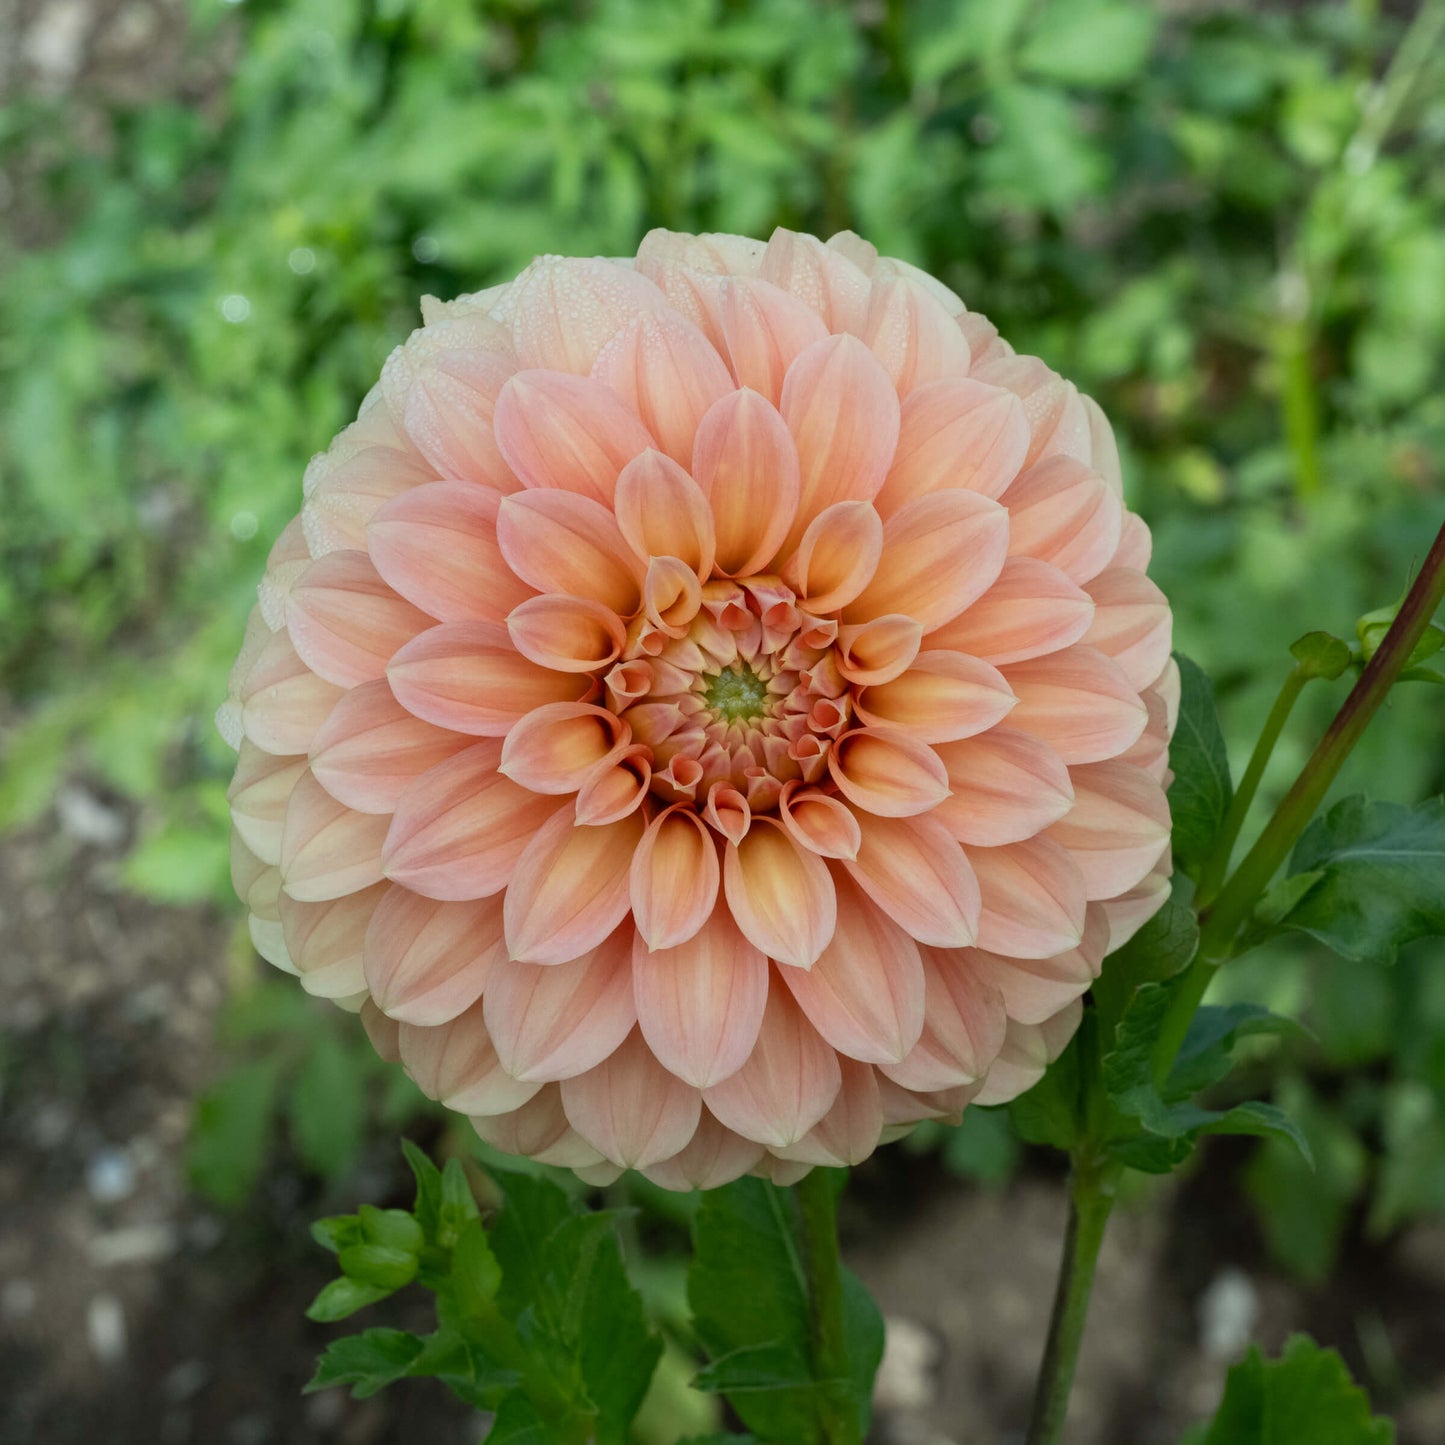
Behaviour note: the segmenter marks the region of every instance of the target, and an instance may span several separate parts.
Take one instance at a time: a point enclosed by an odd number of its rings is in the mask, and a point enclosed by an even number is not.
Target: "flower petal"
[[[508,633],[518,652],[539,666],[556,672],[593,673],[617,659],[626,643],[626,629],[617,614],[603,604],[587,598],[556,594],[539,594],[521,603],[505,618]]]
[[[279,755],[306,755],[313,738],[342,695],[342,689],[313,672],[299,656],[287,632],[277,632],[263,645],[240,686],[241,718],[244,735],[264,751]]]
[[[841,501],[822,510],[807,526],[796,550],[784,568],[784,578],[798,594],[798,605],[817,615],[834,611],[855,599],[872,580],[882,554],[884,539],[883,525],[875,509],[866,501]]]
[[[973,603],[929,637],[930,646],[954,648],[998,666],[1056,652],[1081,640],[1091,625],[1095,609],[1090,595],[1049,564],[1030,557],[1009,557],[993,584]]]
[[[1070,457],[1055,456],[1032,467],[1013,481],[1002,499],[1009,512],[1009,555],[1032,556],[1053,566],[1077,583],[1087,582],[1107,566],[1118,547],[1124,514],[1121,499],[1097,473]]]
[[[248,739],[242,739],[236,770],[227,792],[234,828],[248,849],[266,865],[279,864],[286,811],[294,788],[306,770],[306,758],[277,756],[263,751]]]
[[[1020,703],[1010,715],[1010,725],[1043,740],[1069,765],[1109,760],[1128,748],[1141,736],[1148,719],[1147,709],[1119,667],[1094,648],[1077,645],[1047,656],[1011,665],[1001,670]]]
[[[939,650],[920,651],[906,672],[889,682],[861,689],[855,699],[855,712],[865,722],[899,729],[926,743],[940,743],[971,737],[995,726],[1014,706],[1015,700],[1002,675],[990,665],[962,652]]]
[[[1044,959],[1019,959],[975,949],[965,951],[973,971],[996,987],[1009,1017],[1024,1023],[1036,1024],[1052,1017],[1086,992],[1099,973],[1103,957],[1110,944],[1110,927],[1104,908],[1092,903],[1086,911],[1084,935],[1078,947]]]
[[[858,1164],[871,1155],[879,1144],[884,1125],[880,1091],[874,1069],[848,1058],[840,1058],[841,1088],[830,1110],[802,1139],[779,1150],[782,1157],[794,1161],[828,1167],[844,1167]]]
[[[920,286],[910,280],[894,277],[875,282],[861,334],[892,379],[900,398],[906,398],[915,388],[948,377],[966,377],[971,357],[968,342],[948,312]]]
[[[474,1003],[469,1009],[438,1027],[403,1023],[398,1031],[398,1046],[404,1066],[423,1093],[454,1109],[478,1116],[505,1116],[527,1104],[538,1092],[542,1084],[521,1082],[507,1074],[502,1068],[483,1018],[482,1004]]]
[[[282,838],[280,865],[285,891],[300,902],[326,902],[371,886],[382,879],[382,845],[389,819],[352,811],[331,797],[308,770],[297,782],[289,800]]]
[[[518,359],[522,367],[551,369],[586,376],[603,347],[642,311],[664,311],[667,301],[653,283],[631,267],[608,259],[544,256],[533,261],[508,287],[504,314],[509,321]]]
[[[824,857],[843,859],[856,858],[861,841],[859,824],[852,810],[838,798],[794,779],[784,784],[779,801],[779,815],[782,826],[798,844]]]
[[[786,371],[798,354],[828,336],[828,327],[811,307],[782,288],[760,278],[727,277],[719,288],[719,321],[727,355],[737,385],[758,392],[776,406],[780,400]]]
[[[836,901],[833,881],[823,860],[813,852],[799,847],[782,827],[772,818],[757,818],[742,842],[725,846],[724,883],[727,902],[743,935],[772,959],[801,968],[810,968],[833,936],[836,923]]]
[[[689,804],[676,804],[661,811],[647,827],[631,861],[630,894],[636,928],[649,950],[672,949],[692,938],[706,923],[717,897],[721,872],[714,836]]]
[[[865,321],[871,288],[866,274],[838,249],[827,247],[815,237],[779,227],[772,234],[762,255],[759,273],[762,278],[797,297],[818,314],[830,331],[861,333]]]
[[[1113,659],[1132,685],[1142,690],[1155,680],[1168,662],[1172,641],[1172,616],[1166,599],[1156,585],[1142,573],[1125,567],[1112,567],[1091,580],[1085,589],[1096,604],[1092,623],[1082,640]]]
[[[917,1045],[901,1063],[882,1065],[882,1072],[897,1084],[914,1091],[934,1092],[974,1083],[984,1076],[1003,1045],[1008,1020],[999,990],[974,965],[975,950],[921,949],[926,997],[925,1022]]]
[[[999,727],[971,738],[939,745],[937,751],[946,769],[952,796],[940,804],[934,815],[960,843],[994,847],[1032,837],[1065,815],[1073,805],[1074,794],[1068,770],[1054,751],[1038,739],[1014,729]]]
[[[503,745],[497,770],[533,793],[566,794],[577,792],[599,764],[620,754],[631,735],[626,723],[604,708],[582,703],[556,703],[533,710],[510,730]]]
[[[986,950],[1020,958],[1046,958],[1077,947],[1083,936],[1087,895],[1082,872],[1068,851],[1046,837],[1038,837],[994,848],[967,847],[968,858],[977,879],[982,901],[977,945]]]
[[[1077,999],[1058,1014],[1037,1025],[1024,1024],[1016,1020],[1010,1020],[1003,1047],[974,1099],[980,1106],[1007,1102],[1027,1091],[1042,1077],[1048,1066],[1061,1055],[1077,1028],[1082,1015],[1082,1003]]]
[[[319,997],[343,999],[366,990],[363,968],[363,939],[385,887],[376,886],[321,902],[300,901],[283,892],[278,898],[278,911],[287,953],[307,992]]]
[[[1162,785],[1140,768],[1118,760],[1074,767],[1070,772],[1076,801],[1066,816],[1051,826],[1047,836],[1066,849],[1084,877],[1088,899],[1101,900],[1123,894],[1141,882],[1154,866],[1170,839],[1170,812]]]
[[[642,571],[617,526],[610,510],[588,496],[553,490],[531,490],[505,498],[498,519],[499,545],[514,573],[541,592],[592,598],[625,618],[637,610]]]
[[[927,816],[897,819],[865,814],[859,817],[862,842],[857,859],[842,861],[848,873],[877,906],[919,942],[944,947],[968,946],[976,940],[980,910],[979,889],[963,850],[935,819]]]
[[[504,1114],[475,1116],[470,1120],[479,1137],[496,1149],[559,1167],[591,1171],[598,1166],[610,1167],[601,1154],[572,1128],[563,1108],[559,1084],[552,1083],[544,1086],[522,1106]]]
[[[702,489],[678,463],[657,450],[647,450],[632,460],[618,478],[614,506],[618,528],[642,564],[657,556],[672,556],[680,559],[704,579],[712,570],[716,546],[712,513]]]
[[[860,686],[878,686],[902,675],[918,655],[923,635],[922,625],[915,619],[902,614],[890,614],[859,624],[845,625],[838,630],[837,668],[844,678]]]
[[[704,1107],[691,1141],[677,1154],[644,1170],[648,1180],[666,1189],[681,1192],[697,1189],[712,1189],[731,1182],[752,1170],[765,1155],[764,1146],[740,1135],[723,1125]]]
[[[828,757],[829,774],[843,795],[858,808],[872,814],[889,817],[906,817],[928,812],[949,795],[947,775],[937,754],[925,743],[910,734],[890,728],[869,727],[850,730],[838,737]]]

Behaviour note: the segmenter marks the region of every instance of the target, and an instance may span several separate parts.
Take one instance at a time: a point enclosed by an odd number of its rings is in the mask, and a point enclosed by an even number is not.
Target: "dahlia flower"
[[[571,1168],[595,1183],[635,1167],[666,1188],[711,1187],[751,1170],[785,1183],[817,1164],[855,1163],[914,1124],[1026,1090],[1069,1039],[1100,962],[1158,908],[1168,890],[1167,748],[1178,696],[1167,601],[1147,578],[1149,531],[1124,505],[1115,442],[1100,408],[925,274],[845,234],[826,242],[780,229],[769,241],[651,232],[632,261],[541,257],[508,285],[422,308],[425,325],[391,355],[358,417],[307,470],[303,510],[276,542],[218,724],[240,754],[231,790],[235,877],[259,951],[312,992],[357,1010],[377,1047],[498,1148]]]

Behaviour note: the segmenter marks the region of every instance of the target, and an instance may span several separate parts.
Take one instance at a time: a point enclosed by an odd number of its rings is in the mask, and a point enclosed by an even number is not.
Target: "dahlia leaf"
[[[852,1374],[853,1394],[859,1414],[860,1434],[866,1437],[870,1421],[874,1381],[881,1363],[885,1344],[885,1327],[881,1309],[864,1284],[853,1271],[844,1266],[841,1270],[844,1332]]]
[[[458,1304],[464,1311],[489,1303],[496,1297],[502,1278],[502,1270],[492,1250],[480,1219],[473,1219],[461,1233],[453,1249],[451,1277]]]
[[[437,1242],[445,1247],[452,1247],[466,1226],[479,1215],[479,1210],[463,1165],[460,1159],[453,1157],[448,1159],[442,1173],[442,1185],[437,1228]]]
[[[303,1390],[308,1393],[343,1384],[350,1385],[353,1398],[362,1399],[374,1394],[391,1383],[410,1374],[412,1365],[422,1353],[424,1345],[422,1338],[408,1332],[383,1328],[374,1329],[332,1341],[317,1362],[315,1373]]]
[[[556,1436],[550,1426],[545,1422],[528,1396],[520,1390],[515,1390],[505,1396],[496,1412],[492,1427],[485,1438],[486,1445],[556,1445]]]
[[[416,1180],[417,1192],[413,1212],[427,1239],[434,1240],[439,1225],[442,1195],[442,1174],[426,1154],[410,1140],[402,1139],[402,1150]]]
[[[302,1161],[323,1179],[334,1180],[346,1171],[359,1153],[366,1125],[365,1111],[366,1093],[362,1064],[355,1050],[346,1048],[333,1031],[317,1034],[290,1091],[288,1105],[291,1133]]]
[[[693,1381],[694,1388],[709,1393],[741,1393],[790,1389],[810,1389],[813,1383],[807,1360],[799,1348],[774,1341],[742,1346],[714,1360],[700,1369]]]
[[[597,1436],[600,1445],[626,1445],[629,1426],[642,1404],[663,1349],[661,1339],[648,1323],[640,1296],[628,1281],[616,1235],[610,1224],[595,1250],[582,1304],[578,1330],[578,1363],[587,1392],[598,1413]]]
[[[1252,1101],[1235,1106],[1201,1127],[1199,1132],[1211,1134],[1276,1137],[1293,1145],[1308,1166],[1314,1167],[1313,1155],[1307,1138],[1297,1123],[1275,1105],[1258,1101]]]
[[[1093,997],[1100,1011],[1103,1036],[1110,1038],[1133,999],[1135,991],[1140,984],[1162,982],[1180,973],[1191,961],[1197,948],[1199,933],[1198,920],[1193,908],[1183,901],[1176,890],[1150,920],[1143,925],[1125,945],[1106,959],[1102,972],[1093,989]]]
[[[1297,843],[1290,865],[1291,876],[1314,878],[1280,920],[1280,926],[1310,934],[1343,957],[1356,962],[1392,962],[1399,947],[1418,938],[1445,934],[1445,798],[1437,798],[1413,807],[1355,796],[1344,799],[1310,825]]]
[[[386,1297],[395,1291],[391,1288],[371,1284],[343,1276],[323,1287],[306,1311],[307,1318],[320,1323],[332,1323],[348,1317],[361,1309]]]
[[[1189,1437],[1189,1445],[1393,1445],[1396,1433],[1390,1420],[1372,1415],[1367,1394],[1352,1381],[1342,1359],[1335,1350],[1322,1348],[1306,1335],[1291,1337],[1280,1360],[1269,1361],[1254,1347],[1244,1360],[1230,1369],[1219,1409],[1210,1425]]]
[[[1182,654],[1175,654],[1181,674],[1181,695],[1177,727],[1170,745],[1169,762],[1175,776],[1168,793],[1172,823],[1172,837],[1175,856],[1187,871],[1199,867],[1209,856],[1233,797],[1227,752],[1210,679],[1198,666]]]
[[[545,1245],[548,1238],[570,1215],[569,1201],[561,1189],[546,1178],[527,1174],[496,1171],[493,1176],[503,1191],[505,1204],[492,1227],[490,1243],[504,1271],[497,1301],[508,1316],[516,1318],[530,1303],[543,1301],[548,1273]]]
[[[1083,1134],[1085,1080],[1096,1075],[1097,1061],[1094,1055],[1098,1035],[1092,1014],[1086,1011],[1078,1033],[1035,1085],[1009,1104],[1010,1117],[1020,1137],[1030,1143],[1049,1146],[1068,1152],[1078,1143]],[[1089,1062],[1082,1062],[1084,1048],[1090,1049]]]

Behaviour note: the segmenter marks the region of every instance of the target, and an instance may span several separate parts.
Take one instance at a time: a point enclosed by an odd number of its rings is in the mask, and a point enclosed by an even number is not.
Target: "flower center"
[[[763,717],[765,710],[764,705],[768,695],[767,687],[748,664],[740,661],[722,670],[706,686],[704,694],[705,705],[717,716],[729,722],[734,722]]]

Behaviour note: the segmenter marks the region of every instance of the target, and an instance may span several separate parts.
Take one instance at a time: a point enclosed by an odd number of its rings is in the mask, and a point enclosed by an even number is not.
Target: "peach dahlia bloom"
[[[391,355],[357,419],[307,471],[303,511],[276,542],[219,724],[240,753],[233,786],[234,874],[260,952],[315,993],[359,1011],[375,1044],[494,1145],[604,1181],[631,1166],[668,1188],[710,1187],[752,1170],[786,1183],[816,1164],[855,1163],[915,1123],[1026,1090],[1070,1037],[1101,961],[1160,906],[1168,887],[1167,749],[1178,693],[1167,602],[1145,575],[1150,535],[1123,504],[1115,441],[1098,407],[928,276],[846,234],[828,241],[780,230],[768,241],[652,232],[633,261],[541,257],[509,285],[423,308],[426,324]]]

